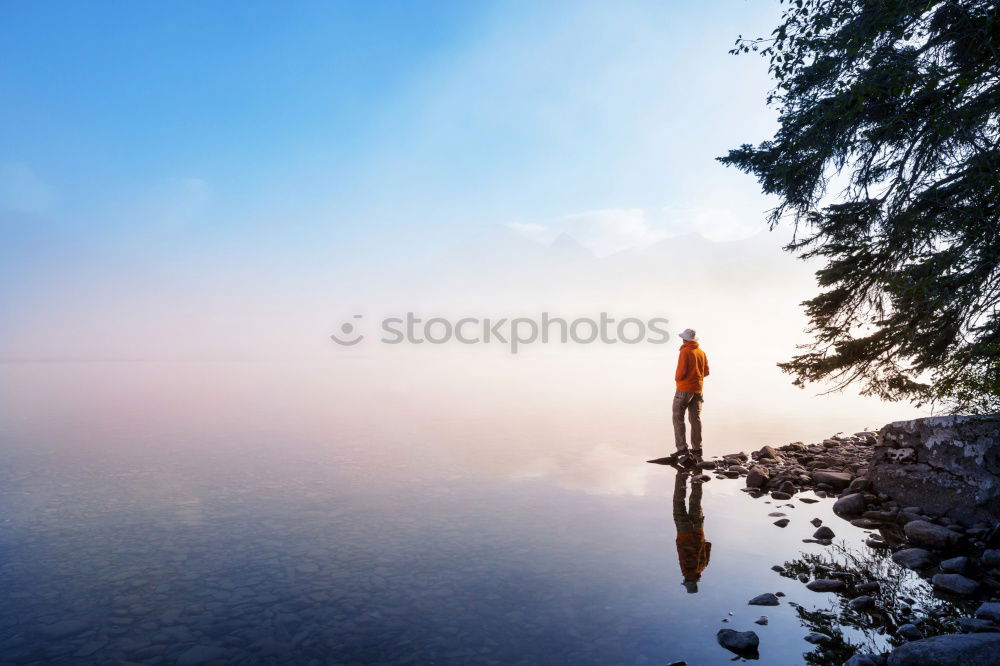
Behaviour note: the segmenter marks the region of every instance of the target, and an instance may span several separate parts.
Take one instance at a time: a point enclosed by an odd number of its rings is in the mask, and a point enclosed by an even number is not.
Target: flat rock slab
[[[841,490],[849,486],[854,477],[850,474],[845,472],[841,472],[825,470],[818,470],[811,473],[812,479],[818,484],[826,484],[836,489]]]
[[[898,647],[889,655],[888,666],[927,666],[933,664],[961,664],[961,666],[996,666],[1000,652],[1000,632],[944,635],[914,641]]]

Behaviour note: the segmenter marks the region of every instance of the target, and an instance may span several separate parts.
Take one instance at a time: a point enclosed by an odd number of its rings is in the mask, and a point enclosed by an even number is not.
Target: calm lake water
[[[966,610],[932,598],[923,583],[862,544],[867,533],[832,516],[829,500],[811,504],[749,498],[741,480],[712,480],[702,486],[703,539],[711,544],[708,562],[678,559],[677,534],[699,524],[690,484],[672,469],[644,462],[671,450],[664,388],[625,388],[608,383],[555,387],[534,378],[506,390],[468,389],[433,371],[373,376],[350,363],[308,372],[227,364],[10,364],[0,369],[3,446],[0,479],[0,663],[625,664],[723,664],[734,658],[714,640],[719,628],[757,631],[762,664],[837,663],[852,651],[847,642],[881,651],[890,644],[871,618],[847,614],[838,596],[809,592],[800,581],[770,569],[779,563],[794,573],[831,554],[841,559],[832,567],[888,578],[883,603],[957,614]],[[715,427],[726,439],[713,439],[711,400],[706,405],[709,456],[784,442],[734,437],[738,423]],[[812,535],[814,516],[831,526],[848,551],[801,542]],[[766,591],[785,593],[778,607],[747,606],[747,600]],[[835,638],[823,649],[803,640],[817,627]],[[684,585],[683,567],[699,569],[697,585]],[[786,513],[791,523],[779,529],[772,512]]]

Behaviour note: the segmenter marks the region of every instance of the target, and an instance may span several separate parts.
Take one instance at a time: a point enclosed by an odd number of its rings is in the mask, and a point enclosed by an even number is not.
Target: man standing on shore
[[[686,329],[679,334],[683,342],[680,351],[675,375],[676,391],[673,401],[672,411],[677,461],[683,464],[701,461],[702,456],[702,435],[701,412],[703,400],[703,379],[710,374],[706,355],[699,347],[694,329]],[[685,424],[685,411],[691,426],[691,449],[688,448]]]

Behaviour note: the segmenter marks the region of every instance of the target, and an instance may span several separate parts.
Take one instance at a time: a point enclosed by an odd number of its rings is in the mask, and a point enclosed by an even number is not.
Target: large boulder
[[[948,549],[956,544],[962,536],[958,533],[947,528],[924,520],[915,520],[905,523],[904,532],[908,540],[915,545],[938,550]]]
[[[963,666],[995,666],[998,661],[997,657],[1000,653],[1000,632],[987,633],[955,634],[937,636],[907,643],[897,648],[889,655],[888,666],[929,666],[935,664],[959,664]]]
[[[880,432],[868,473],[876,490],[890,496],[901,504],[916,504],[935,514],[947,515],[968,525],[983,521],[991,522],[1000,517],[1000,413],[986,416],[943,416],[896,422],[886,425]]]

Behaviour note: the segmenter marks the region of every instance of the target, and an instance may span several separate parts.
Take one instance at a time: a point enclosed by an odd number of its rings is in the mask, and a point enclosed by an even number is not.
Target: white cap
[[[693,341],[697,339],[696,332],[695,330],[688,328],[681,332],[679,336],[682,340],[689,341]]]

